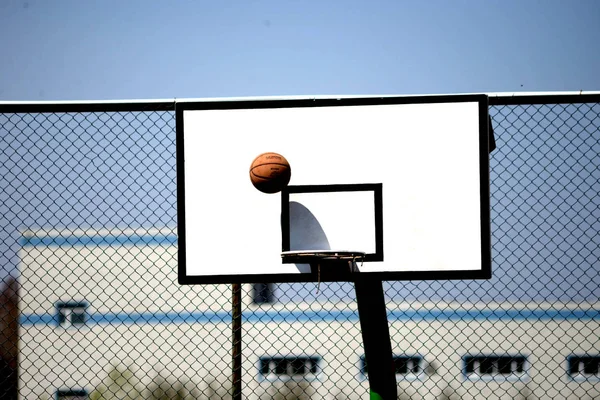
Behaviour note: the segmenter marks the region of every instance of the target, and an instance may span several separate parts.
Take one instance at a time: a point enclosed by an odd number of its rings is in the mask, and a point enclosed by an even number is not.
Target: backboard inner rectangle
[[[381,258],[382,246],[380,234],[381,230],[381,184],[364,184],[356,185],[289,186],[282,196],[282,212],[282,225],[283,251],[308,250],[330,250],[359,251],[367,253],[369,259]]]

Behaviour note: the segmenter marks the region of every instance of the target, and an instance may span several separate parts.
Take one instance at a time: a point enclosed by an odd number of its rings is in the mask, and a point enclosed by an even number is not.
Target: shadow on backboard
[[[290,201],[289,206],[290,232],[290,250],[331,250],[327,236],[318,220],[308,208],[298,202]],[[295,264],[299,271],[303,273],[310,273],[311,269],[309,264]]]

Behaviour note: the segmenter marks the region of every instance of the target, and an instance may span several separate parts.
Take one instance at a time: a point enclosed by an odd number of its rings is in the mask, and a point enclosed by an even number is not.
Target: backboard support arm
[[[355,281],[355,289],[365,354],[365,361],[368,366],[368,377],[370,388],[370,400],[393,400],[397,398],[397,387],[394,364],[382,281],[377,279],[366,279],[362,278]]]

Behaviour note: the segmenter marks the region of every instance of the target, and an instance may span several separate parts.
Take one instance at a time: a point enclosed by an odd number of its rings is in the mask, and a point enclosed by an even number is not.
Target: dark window
[[[257,283],[253,285],[253,300],[255,304],[268,304],[274,302],[274,285],[271,283]]]
[[[69,389],[65,390],[57,390],[56,395],[56,399],[69,400],[87,400],[88,398],[87,391],[86,391],[82,389]]]
[[[600,378],[600,356],[595,356],[586,355],[582,356],[570,356],[568,359],[568,372],[571,377],[581,379],[596,378]]]
[[[261,359],[260,364],[260,374],[265,376],[269,374],[270,370],[270,364],[268,360],[266,359]]]
[[[394,356],[393,360],[394,362],[395,371],[396,375],[402,377],[413,376],[417,376],[423,372],[423,358],[419,356]],[[368,366],[365,357],[362,357],[362,373],[366,376],[368,376]]]
[[[522,356],[503,356],[484,355],[480,356],[467,356],[464,358],[466,375],[471,378],[484,377],[517,377],[525,373],[525,369],[526,357]]]
[[[57,310],[57,319],[59,326],[65,327],[80,326],[86,323],[86,313],[87,303],[83,302],[61,302],[56,304]]]
[[[305,360],[301,358],[299,359],[295,359],[290,362],[291,366],[291,374],[294,375],[304,375],[306,372],[306,360]]]
[[[317,357],[305,357],[289,356],[287,357],[262,357],[259,362],[259,371],[262,376],[268,378],[282,377],[297,378],[314,378],[318,374],[319,368],[319,363],[320,359]]]

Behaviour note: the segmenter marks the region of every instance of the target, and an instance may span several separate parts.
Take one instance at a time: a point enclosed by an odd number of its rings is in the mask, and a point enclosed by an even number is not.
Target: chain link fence
[[[232,398],[231,285],[181,286],[177,284],[176,234],[175,103],[147,103],[129,104],[0,104],[0,205],[0,260],[4,269],[0,311],[0,399],[203,399]],[[417,281],[384,283],[399,399],[600,399],[600,95],[570,96],[490,97],[497,148],[490,157],[493,277],[490,281]],[[368,397],[368,377],[352,283],[321,283],[318,291],[316,284],[242,285],[242,395],[249,399],[360,399]]]

